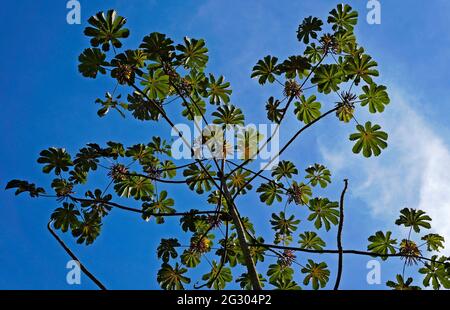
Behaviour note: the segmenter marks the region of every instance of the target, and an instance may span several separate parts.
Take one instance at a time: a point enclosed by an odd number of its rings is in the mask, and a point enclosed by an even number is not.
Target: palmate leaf
[[[16,196],[22,193],[27,192],[29,193],[30,197],[37,197],[41,194],[45,194],[45,192],[44,188],[40,187],[35,187],[37,186],[33,183],[29,183],[28,181],[19,180],[15,179],[8,182],[5,188],[5,190],[10,189],[16,189],[15,194]]]
[[[122,197],[133,197],[137,200],[152,197],[154,189],[154,187],[150,179],[146,178],[142,176],[127,176],[127,177],[117,181],[114,187],[117,194]]]
[[[251,176],[251,172],[240,168],[239,169],[233,172],[228,179],[227,184],[228,188],[230,188],[232,193],[234,193],[241,188],[240,193],[240,194],[244,194],[248,191],[246,190],[250,190],[254,187],[250,184],[244,185],[247,183]],[[245,185],[244,189],[243,187]]]
[[[241,289],[245,290],[249,290],[253,289],[253,287],[250,276],[249,277],[248,273],[242,273],[236,280],[235,282],[240,284]],[[264,287],[264,282],[268,282],[267,281],[262,275],[263,274],[258,274],[259,281],[261,285],[261,287]]]
[[[296,220],[294,215],[292,215],[288,218],[286,218],[286,216],[284,212],[280,212],[279,215],[272,213],[272,220],[270,220],[271,226],[272,224],[272,229],[278,233],[284,235],[290,235],[295,231],[297,230],[297,226],[300,222],[300,220]]]
[[[314,100],[316,100],[316,96],[315,95],[311,95],[307,100],[303,94],[300,98],[301,102],[296,102],[294,103],[296,107],[294,110],[294,112],[299,120],[305,122],[303,123],[307,124],[318,118],[321,114],[320,110],[321,106],[322,105],[318,102]]]
[[[277,166],[272,169],[272,175],[277,181],[284,177],[288,178],[289,179],[298,174],[298,171],[294,164],[291,161],[283,160],[279,162]]]
[[[275,75],[280,75],[279,65],[277,65],[278,58],[268,55],[257,62],[252,71],[251,78],[258,78],[259,84],[264,84],[267,82],[272,83],[276,80]]]
[[[318,236],[316,232],[311,232],[307,231],[305,232],[300,234],[299,236],[300,238],[299,243],[301,248],[303,249],[322,250],[326,245],[326,243]]]
[[[274,99],[272,95],[268,100],[265,107],[267,112],[267,118],[271,121],[278,124],[279,123],[284,112],[284,109],[278,107],[281,103],[278,99]]]
[[[300,56],[295,56],[295,55],[289,57],[279,65],[279,70],[281,73],[285,73],[286,78],[289,79],[293,79],[298,76],[300,79],[303,77],[307,76],[308,72],[308,71],[311,67],[311,65],[306,57]]]
[[[208,50],[205,46],[205,41],[202,39],[199,40],[186,37],[184,37],[184,45],[179,44],[176,48],[181,53],[177,57],[182,63],[185,68],[191,69],[195,69],[201,71],[205,68],[209,58],[207,54]]]
[[[231,270],[227,267],[223,267],[220,269],[218,264],[214,261],[212,263],[212,270],[208,273],[204,275],[203,274],[202,280],[208,281],[208,283],[207,287],[210,288],[212,287],[217,290],[221,290],[225,288],[226,284],[232,281],[232,275]],[[212,283],[209,282],[216,278]]]
[[[405,208],[400,211],[400,216],[395,222],[396,225],[403,225],[406,227],[412,227],[415,232],[418,233],[420,232],[420,227],[427,229],[431,229],[431,224],[428,222],[431,222],[431,218],[423,211],[410,208]]]
[[[206,190],[207,192],[211,190],[211,186],[213,183],[212,177],[216,176],[216,172],[211,170],[211,165],[205,165],[205,169],[209,172],[207,173],[201,168],[200,168],[195,164],[191,164],[188,168],[183,171],[183,176],[186,176],[186,181],[188,185],[191,190],[195,190],[199,194],[203,194]]]
[[[321,31],[322,29],[323,21],[315,17],[310,16],[306,18],[305,18],[301,24],[299,26],[297,32],[297,38],[300,42],[304,41],[302,42],[308,45],[310,38],[315,39],[317,39],[317,32]]]
[[[168,263],[170,258],[174,258],[178,257],[178,254],[175,248],[180,246],[180,244],[177,239],[173,238],[168,238],[170,239],[161,239],[160,245],[158,246],[157,251],[157,256],[162,259],[164,263]]]
[[[356,44],[356,39],[354,34],[352,31],[340,30],[341,31],[337,31],[334,35],[334,39],[337,45],[336,49],[336,53],[340,53],[344,52],[346,53],[350,53]]]
[[[329,184],[331,183],[331,172],[324,166],[320,164],[315,163],[313,166],[310,166],[304,170],[307,174],[305,178],[310,180],[310,184],[315,187],[318,183],[323,188],[324,188]]]
[[[213,119],[213,123],[218,125],[222,125],[223,128],[230,128],[234,125],[244,125],[244,115],[241,109],[236,107],[233,105],[223,105],[218,107],[216,111],[212,113],[212,116],[216,118]]]
[[[298,205],[306,205],[309,201],[310,197],[312,196],[312,192],[311,187],[306,184],[302,183],[304,182],[298,183],[295,181],[293,181],[290,187],[287,192],[288,198],[288,203],[292,203],[293,202]]]
[[[345,72],[348,76],[354,77],[354,84],[359,85],[360,80],[362,79],[368,84],[373,84],[372,76],[379,76],[379,72],[373,67],[377,67],[377,63],[367,54],[358,54],[354,56],[350,56],[346,57]]]
[[[76,209],[74,204],[70,203],[64,202],[63,207],[58,208],[52,213],[51,218],[53,224],[56,229],[61,229],[62,232],[66,232],[70,229],[76,228],[79,224],[78,216],[80,216],[80,212]]]
[[[105,66],[109,65],[105,60],[106,56],[100,49],[96,48],[86,48],[80,55],[78,59],[80,63],[79,62],[78,68],[79,72],[85,77],[96,78],[98,72],[105,75],[106,71]]]
[[[41,164],[45,164],[42,170],[45,173],[49,173],[54,169],[56,175],[60,175],[62,171],[68,171],[69,167],[73,165],[70,154],[63,148],[50,147],[49,149],[41,151],[40,156],[37,161],[37,162]]]
[[[93,214],[90,215],[85,213],[83,219],[76,226],[72,228],[72,235],[78,238],[77,241],[78,244],[82,244],[84,243],[87,245],[92,244],[100,234],[101,226],[101,218]]]
[[[412,286],[411,283],[413,282],[413,278],[409,277],[406,281],[404,281],[403,276],[399,274],[397,274],[396,277],[396,282],[390,280],[386,282],[386,285],[394,290],[420,290],[421,288],[417,286]]]
[[[152,213],[161,214],[174,213],[176,209],[172,208],[174,205],[174,200],[171,198],[167,198],[167,191],[164,190],[159,193],[158,199],[154,201],[149,203],[145,203],[142,205],[143,213],[142,217],[146,220],[150,219]],[[156,216],[156,224],[161,224],[165,222],[163,217]]]
[[[269,206],[273,204],[274,200],[276,200],[279,202],[283,201],[282,200],[282,196],[281,195],[283,192],[281,188],[278,183],[272,182],[267,182],[269,183],[265,183],[261,184],[257,190],[258,193],[262,193],[260,195],[260,200],[261,202],[265,202]]]
[[[143,78],[146,80],[141,81],[141,85],[145,86],[144,91],[150,99],[165,99],[169,92],[169,76],[164,73],[161,69],[154,70],[150,69],[148,73],[143,75]]]
[[[361,99],[361,105],[364,106],[368,105],[370,113],[383,112],[385,108],[385,105],[389,104],[390,100],[387,92],[386,91],[386,87],[382,85],[376,85],[375,83],[371,83],[370,86],[364,85],[361,89],[365,92],[358,97]]]
[[[193,116],[196,117],[200,117],[206,113],[206,103],[195,94],[195,95],[192,96],[192,102],[182,102],[182,106],[186,108],[182,111],[182,115],[188,119],[189,120],[194,120]]]
[[[359,132],[350,135],[349,139],[356,142],[352,149],[353,153],[357,154],[362,150],[364,157],[371,157],[373,153],[373,155],[377,156],[381,154],[381,149],[385,149],[387,146],[386,140],[388,139],[388,135],[386,132],[379,130],[382,128],[376,124],[372,126],[371,122],[369,121],[365,123],[365,127],[359,124],[355,127]]]
[[[388,231],[387,231],[385,235],[382,231],[377,231],[376,233],[368,238],[368,241],[370,241],[370,243],[367,248],[369,252],[370,251],[374,253],[381,254],[392,254],[396,253],[396,248],[395,250],[394,245],[398,243],[396,239],[391,239],[391,236],[392,232]],[[383,256],[380,259],[385,260],[389,257]]]
[[[181,258],[181,262],[187,267],[189,268],[193,268],[197,266],[200,262],[201,254],[191,249],[186,249],[182,254],[180,258]]]
[[[333,64],[325,64],[320,66],[315,70],[315,74],[310,83],[317,84],[318,91],[325,94],[329,94],[331,91],[335,91],[339,90],[339,85],[342,81],[342,79],[344,74],[339,65]]]
[[[445,263],[448,259],[447,257],[443,256],[438,259],[438,255],[433,255],[431,258],[432,262],[425,262],[425,267],[419,269],[419,273],[426,275],[423,280],[423,284],[425,287],[429,287],[431,282],[432,287],[436,290],[442,287],[446,289],[450,289],[450,274],[446,267]]]
[[[160,62],[162,60],[166,61],[172,59],[174,56],[174,51],[175,49],[173,45],[173,41],[165,35],[157,32],[154,32],[144,37],[143,41],[139,47],[143,50],[147,57],[147,59],[156,61]]]
[[[153,121],[159,120],[160,112],[156,105],[159,103],[154,102],[150,102],[145,99],[143,95],[135,91],[133,94],[127,96],[128,103],[127,106],[127,110],[130,111],[135,118],[142,121],[149,120],[155,120]]]
[[[281,280],[277,280],[275,283],[271,283],[276,287],[276,290],[301,290],[301,288],[295,281],[291,280],[287,280],[285,281]]]
[[[326,263],[322,262],[318,264],[312,260],[308,258],[308,264],[303,268],[301,270],[302,273],[306,274],[306,275],[303,281],[303,285],[309,285],[310,281],[314,290],[316,290],[320,288],[324,288],[329,280],[330,272],[327,268],[328,267]]]
[[[443,237],[438,234],[432,234],[427,234],[420,239],[426,241],[428,251],[440,251],[440,247],[442,249],[444,249],[444,244],[445,240],[444,237]]]
[[[273,284],[273,285],[279,281],[284,281],[284,282],[292,280],[293,275],[294,271],[291,267],[283,265],[277,264],[271,264],[268,269],[267,276],[269,276],[269,283]]]
[[[104,51],[109,51],[111,43],[115,48],[120,48],[122,44],[119,39],[123,38],[127,38],[129,35],[129,30],[123,27],[126,23],[126,19],[121,16],[117,15],[117,12],[113,10],[108,10],[105,16],[105,12],[99,12],[93,16],[88,19],[88,23],[94,27],[86,27],[84,31],[85,36],[92,37],[91,42],[92,47],[97,47],[101,44]]]
[[[311,43],[311,44],[307,46],[304,52],[304,54],[306,57],[310,62],[310,63],[314,64],[320,61],[323,55],[323,50],[320,46],[316,46],[316,44],[315,43]]]
[[[333,24],[332,29],[336,31],[342,29],[348,30],[352,31],[354,27],[357,23],[358,15],[358,11],[353,11],[351,6],[347,4],[343,5],[344,4],[338,4],[336,8],[331,11],[329,16],[327,22]]]
[[[338,203],[329,201],[327,198],[314,198],[309,201],[309,209],[311,213],[308,217],[308,221],[314,221],[315,228],[320,229],[324,225],[326,230],[329,231],[331,227],[331,224],[336,225],[338,224],[339,212],[337,209],[338,207]]]
[[[183,290],[184,288],[183,284],[189,284],[191,280],[183,275],[187,272],[187,268],[182,268],[177,262],[174,268],[168,264],[163,264],[157,275],[157,280],[162,288],[165,290]]]
[[[225,77],[221,76],[217,79],[210,73],[206,89],[206,97],[209,97],[209,103],[218,105],[221,103],[228,103],[230,100],[230,96],[232,92],[230,88],[230,82],[224,82],[224,78]]]

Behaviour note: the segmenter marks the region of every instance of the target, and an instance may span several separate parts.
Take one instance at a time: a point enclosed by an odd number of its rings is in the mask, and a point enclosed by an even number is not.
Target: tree
[[[368,251],[343,249],[342,242],[345,194],[348,184],[346,179],[339,201],[315,195],[317,185],[324,190],[332,181],[332,172],[319,162],[299,168],[293,162],[282,160],[266,175],[265,168],[255,171],[249,168],[249,163],[257,161],[258,152],[274,138],[274,134],[263,138],[257,131],[246,128],[238,135],[238,148],[243,155],[237,163],[226,156],[234,151],[222,130],[245,125],[245,116],[238,106],[230,104],[231,87],[224,77],[205,72],[209,58],[205,40],[185,37],[178,45],[164,34],[155,32],[146,35],[138,48],[122,50],[123,42],[131,32],[125,27],[127,20],[112,10],[105,13],[100,12],[89,19],[90,26],[84,32],[92,44],[79,55],[79,71],[84,77],[95,79],[107,74],[111,77],[113,91],[95,102],[101,105],[97,115],[104,118],[111,110],[159,126],[164,121],[176,132],[193,157],[187,164],[176,165],[170,145],[163,137],[154,137],[150,142],[128,146],[112,141],[103,146],[91,142],[72,155],[62,148],[53,147],[41,152],[37,162],[43,165],[43,173],[54,176],[49,191],[23,180],[11,180],[5,188],[16,190],[15,194],[27,193],[34,198],[56,198],[57,206],[50,217],[49,230],[71,257],[76,257],[54,231],[72,232],[78,243],[88,245],[94,242],[101,233],[104,218],[115,209],[135,213],[154,225],[163,225],[167,217],[178,217],[182,235],[164,239],[155,251],[162,264],[156,279],[163,289],[182,289],[190,284],[189,270],[201,266],[208,256],[215,256],[210,268],[193,287],[224,288],[233,280],[243,288],[258,290],[264,287],[283,289],[297,289],[311,285],[313,289],[325,288],[334,275],[329,270],[329,263],[308,258],[308,254],[338,255],[338,265],[334,288],[339,289],[344,255],[352,254],[405,260],[402,275],[395,275],[397,282],[388,281],[387,286],[397,289],[418,288],[404,275],[406,266],[422,264],[419,272],[425,275],[423,286],[450,288],[449,257],[433,255],[430,259],[422,255],[422,245],[430,253],[444,248],[444,238],[434,233],[423,235],[421,245],[412,239],[411,233],[431,228],[431,219],[423,211],[405,208],[395,223],[409,228],[409,236],[400,242],[392,238],[392,232],[379,231],[369,238]],[[355,123],[356,131],[348,139],[354,141],[353,152],[368,157],[380,155],[387,146],[388,135],[380,126],[369,121],[360,124],[354,117],[355,109],[368,107],[370,113],[382,113],[389,102],[387,88],[373,81],[379,74],[376,63],[357,42],[353,31],[359,14],[348,5],[339,5],[329,13],[326,24],[319,17],[304,18],[296,33],[304,52],[281,61],[275,56],[267,55],[257,62],[250,75],[262,86],[275,83],[280,84],[280,91],[269,98],[265,104],[268,119],[280,126],[289,115],[299,121],[299,128],[266,167],[281,156],[304,131],[334,114],[338,122]],[[255,187],[262,203],[277,209],[284,202],[284,211],[275,211],[268,221],[273,232],[273,242],[269,243],[256,233],[250,218],[239,215],[239,198],[253,193]],[[175,126],[166,104],[179,102],[179,114],[197,128],[199,117],[208,125],[194,142]],[[201,208],[188,210],[171,198],[171,186],[186,184],[188,190],[194,191],[204,203]],[[93,174],[98,174],[103,168],[107,173],[107,191],[93,188],[80,195]],[[337,249],[327,249],[320,235],[333,233],[337,228]],[[277,259],[265,271],[258,267],[258,263],[273,256]],[[101,288],[105,286],[82,264],[82,270]],[[299,229],[305,221],[313,222],[315,232]],[[298,262],[295,252],[304,252],[303,265]],[[236,275],[238,265],[244,265],[246,272]],[[298,208],[308,211],[308,216],[300,218]],[[200,156],[205,148],[212,156],[208,158]],[[118,198],[127,199],[127,205],[116,202]],[[291,246],[295,239],[299,247]],[[289,110],[293,102],[296,108]],[[208,114],[214,118],[208,122]],[[126,103],[121,99],[126,94]]]

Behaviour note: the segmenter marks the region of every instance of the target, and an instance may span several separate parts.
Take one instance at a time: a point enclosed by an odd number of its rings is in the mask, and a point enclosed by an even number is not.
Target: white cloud
[[[353,180],[353,195],[365,201],[373,212],[373,216],[386,219],[388,226],[396,218],[400,208],[405,207],[417,208],[426,211],[433,219],[432,225],[434,231],[444,236],[450,247],[450,152],[449,147],[444,140],[430,125],[427,119],[418,113],[414,107],[427,105],[416,101],[400,91],[390,89],[391,103],[387,110],[380,118],[379,124],[389,133],[389,147],[380,157],[371,159],[357,158],[351,155],[351,147],[347,142],[330,146],[320,146],[321,153],[326,163],[336,172],[343,175],[350,175]],[[450,253],[448,247],[445,253]]]

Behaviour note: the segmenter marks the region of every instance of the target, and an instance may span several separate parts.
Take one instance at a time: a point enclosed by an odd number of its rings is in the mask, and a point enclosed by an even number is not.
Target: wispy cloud
[[[434,130],[425,117],[421,115],[415,107],[424,106],[424,102],[420,102],[397,89],[391,88],[390,93],[392,101],[388,109],[381,118],[380,124],[389,134],[389,148],[378,158],[368,160],[352,156],[348,142],[329,146],[320,145],[321,154],[330,167],[340,174],[352,176],[355,187],[352,192],[357,197],[366,202],[377,218],[385,218],[388,224],[392,224],[400,209],[404,207],[418,208],[426,211],[433,219],[433,230],[444,236],[446,240],[450,242],[450,149],[445,140]]]

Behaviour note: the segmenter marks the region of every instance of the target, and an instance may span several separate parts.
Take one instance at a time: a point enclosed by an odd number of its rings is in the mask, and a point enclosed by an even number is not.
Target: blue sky
[[[310,15],[326,18],[328,13],[339,1],[140,1],[81,1],[82,25],[67,25],[65,1],[25,1],[4,3],[0,15],[9,30],[2,33],[0,92],[3,115],[1,123],[0,179],[2,188],[12,178],[26,179],[41,184],[49,184],[50,178],[42,174],[36,161],[39,151],[50,146],[66,147],[72,153],[88,142],[121,141],[128,145],[148,141],[153,135],[162,134],[168,137],[169,128],[163,124],[146,124],[128,117],[125,121],[114,114],[102,119],[97,118],[94,100],[115,86],[110,79],[93,80],[82,78],[77,69],[77,56],[89,43],[82,33],[88,17],[99,11],[113,8],[128,19],[127,26],[132,32],[124,45],[136,48],[143,36],[154,31],[166,33],[177,42],[185,36],[206,39],[210,58],[208,71],[225,76],[231,83],[233,90],[232,102],[243,108],[249,122],[265,122],[264,101],[281,90],[271,87],[262,87],[248,76],[257,60],[268,54],[282,58],[303,52],[303,48],[296,39],[295,31],[303,18]],[[344,125],[331,118],[320,124],[292,146],[283,159],[293,159],[300,169],[319,161],[332,169],[334,183],[329,190],[316,193],[336,200],[342,187],[342,179],[349,178],[344,236],[344,248],[365,249],[368,236],[379,229],[390,229],[402,236],[392,224],[403,206],[419,207],[429,212],[434,219],[436,230],[450,239],[450,229],[447,222],[450,215],[450,178],[445,172],[450,170],[449,98],[449,37],[448,1],[382,1],[382,21],[380,25],[368,25],[365,20],[367,0],[347,1],[361,13],[356,33],[361,43],[379,64],[380,77],[377,81],[388,86],[392,101],[384,114],[373,116],[360,109],[358,118],[376,121],[390,134],[389,147],[379,158],[363,159],[351,154],[351,145],[347,137],[354,127]],[[84,276],[80,286],[69,286],[65,280],[68,257],[47,232],[46,223],[56,204],[53,200],[31,200],[25,196],[14,197],[11,191],[0,190],[0,288],[51,289],[91,289],[96,287]],[[82,260],[109,288],[140,289],[157,289],[156,274],[159,267],[155,250],[160,238],[176,235],[183,237],[176,220],[161,226],[145,222],[135,215],[115,210],[105,221],[102,234],[92,246],[76,246],[70,235],[63,236]],[[379,289],[385,286],[367,285],[366,278],[368,258],[345,256],[342,287],[350,289]],[[281,210],[282,206],[268,207],[260,203],[256,194],[239,202],[241,213],[254,217],[257,231],[267,237],[270,214]],[[187,190],[169,189],[169,193],[187,209],[198,208],[202,201]],[[392,278],[401,266],[397,261],[382,263],[382,282]],[[286,139],[299,125],[293,117],[281,130],[282,139]],[[304,209],[291,209],[303,219],[299,231],[309,228]],[[200,279],[203,270],[191,273],[194,282]],[[335,258],[323,257],[334,271]],[[327,238],[329,247],[334,248],[334,233]],[[106,181],[98,178],[97,186],[102,187]],[[268,257],[264,266],[275,259]],[[305,256],[299,256],[299,261],[305,261]]]

